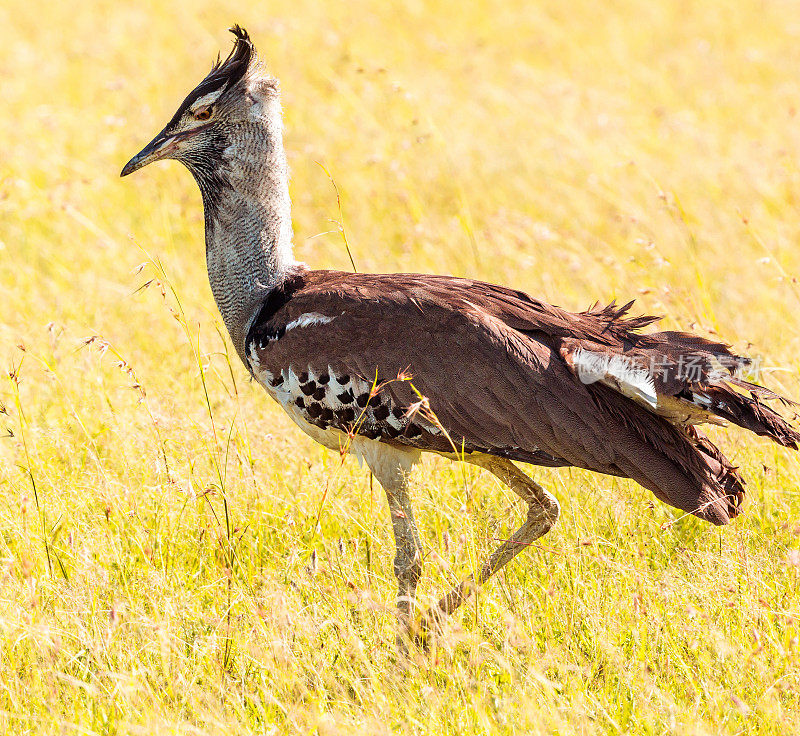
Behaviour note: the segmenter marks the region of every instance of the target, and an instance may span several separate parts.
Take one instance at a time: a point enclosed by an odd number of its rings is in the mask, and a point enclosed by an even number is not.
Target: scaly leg
[[[438,603],[424,614],[420,623],[423,631],[439,630],[445,618],[456,610],[471,594],[477,585],[481,585],[526,547],[551,529],[559,516],[560,509],[557,499],[521,471],[509,460],[487,455],[471,458],[466,456],[466,461],[490,471],[529,505],[526,520],[520,528],[493,553],[482,567],[476,580],[472,575],[440,599]]]
[[[387,496],[396,545],[396,553],[394,561],[394,570],[398,584],[397,605],[398,627],[398,646],[403,648],[409,636],[411,621],[416,603],[416,588],[422,573],[422,547],[412,510],[407,488],[407,484],[404,482],[394,487],[384,486]]]
[[[394,569],[398,585],[397,605],[398,633],[397,642],[400,650],[405,652],[410,633],[410,625],[416,602],[416,587],[422,573],[422,545],[414,518],[408,490],[408,474],[412,466],[419,458],[419,451],[401,450],[377,443],[372,443],[361,452],[368,465],[386,493],[396,545]]]

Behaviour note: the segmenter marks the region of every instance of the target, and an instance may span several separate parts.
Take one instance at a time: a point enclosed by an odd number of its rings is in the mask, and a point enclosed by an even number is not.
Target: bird
[[[732,352],[729,345],[687,332],[646,330],[660,318],[631,315],[633,301],[572,312],[538,300],[519,290],[472,279],[409,273],[370,274],[313,269],[295,259],[279,83],[266,70],[247,31],[236,24],[232,51],[190,92],[161,132],[123,167],[121,177],[161,159],[176,159],[190,170],[202,194],[207,268],[212,293],[238,356],[251,375],[307,435],[328,449],[351,453],[366,464],[385,491],[394,535],[398,642],[429,641],[474,590],[556,524],[560,509],[558,500],[515,463],[551,468],[572,466],[636,481],[664,503],[716,525],[725,525],[741,512],[746,483],[738,470],[697,426],[704,423],[736,425],[794,450],[800,440],[797,428],[766,402],[795,403],[747,379],[751,361]],[[487,556],[481,567],[424,610],[415,599],[425,556],[410,497],[409,473],[424,451],[474,465],[494,475],[528,505],[523,524]]]

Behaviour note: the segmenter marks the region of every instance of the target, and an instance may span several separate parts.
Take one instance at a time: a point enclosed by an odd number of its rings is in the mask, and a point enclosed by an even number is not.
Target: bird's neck
[[[268,294],[283,283],[297,265],[293,255],[288,173],[280,128],[277,124],[274,129],[258,126],[249,126],[230,138],[220,167],[211,173],[196,175],[203,197],[205,217],[207,265],[210,284],[215,300],[238,354],[246,364],[245,342],[249,328]]]

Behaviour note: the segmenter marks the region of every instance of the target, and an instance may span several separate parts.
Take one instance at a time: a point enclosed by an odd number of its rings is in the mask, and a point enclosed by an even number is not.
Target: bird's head
[[[226,156],[242,137],[241,133],[255,129],[267,134],[276,121],[280,126],[280,113],[277,81],[264,73],[258,63],[255,49],[247,32],[237,25],[230,29],[235,37],[235,44],[229,56],[223,61],[218,60],[209,73],[186,98],[162,131],[124,166],[120,176],[126,176],[154,161],[170,158],[185,164],[200,182],[218,174]]]

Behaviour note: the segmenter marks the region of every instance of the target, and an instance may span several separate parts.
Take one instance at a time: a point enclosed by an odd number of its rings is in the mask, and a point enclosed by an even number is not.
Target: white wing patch
[[[646,404],[653,409],[658,408],[658,398],[653,377],[648,370],[637,365],[623,356],[592,352],[581,348],[572,355],[573,366],[581,383],[588,384],[598,381],[617,390],[625,396]]]
[[[285,330],[287,332],[292,329],[300,327],[304,327],[321,324],[325,324],[330,322],[335,318],[315,312],[311,312],[302,315],[286,325]]]

